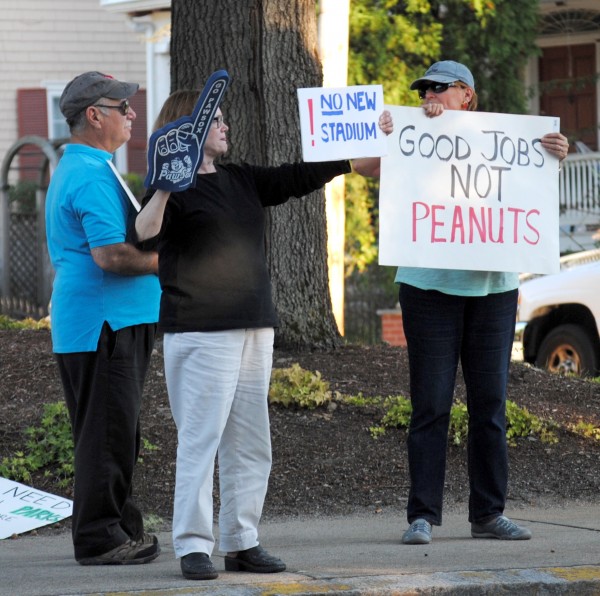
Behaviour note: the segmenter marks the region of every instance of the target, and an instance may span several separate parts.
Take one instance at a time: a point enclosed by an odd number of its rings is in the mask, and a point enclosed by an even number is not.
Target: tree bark
[[[213,3],[194,0],[172,0],[171,78],[173,90],[180,88],[201,88],[212,71],[223,68],[230,74],[230,84],[223,101],[222,109],[230,129],[227,160],[238,163],[244,161],[258,165],[274,165],[301,159],[300,131],[296,88],[321,86],[321,67],[317,53],[316,3],[312,0],[225,0]],[[331,348],[339,343],[340,337],[332,311],[328,285],[326,224],[324,194],[322,190],[301,199],[292,198],[284,205],[267,210],[266,246],[275,302],[280,318],[280,326],[276,334],[276,345],[290,347]]]

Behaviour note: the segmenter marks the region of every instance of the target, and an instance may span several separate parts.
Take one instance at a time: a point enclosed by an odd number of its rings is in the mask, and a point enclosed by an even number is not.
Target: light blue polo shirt
[[[509,291],[518,288],[519,282],[518,273],[443,269],[406,267],[399,267],[394,282],[408,284],[423,290],[436,290],[443,293],[460,296],[484,296],[490,294]]]
[[[160,288],[157,275],[127,276],[104,271],[96,265],[91,255],[92,248],[124,242],[136,213],[123,189],[107,162],[113,156],[106,151],[79,144],[68,144],[52,177],[46,198],[46,226],[49,255],[55,272],[50,312],[53,349],[56,353],[96,351],[102,326],[106,320],[114,331],[132,325],[158,322]]]

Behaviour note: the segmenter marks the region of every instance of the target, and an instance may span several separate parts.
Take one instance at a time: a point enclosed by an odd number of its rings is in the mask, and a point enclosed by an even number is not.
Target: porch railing
[[[561,252],[583,250],[594,248],[600,239],[599,235],[600,225],[600,152],[589,152],[570,155],[564,160],[559,178],[560,225],[561,239]]]

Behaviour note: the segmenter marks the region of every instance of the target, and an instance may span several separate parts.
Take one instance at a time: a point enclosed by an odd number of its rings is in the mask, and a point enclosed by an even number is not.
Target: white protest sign
[[[384,109],[382,85],[369,85],[338,88],[302,88],[297,90],[299,105],[303,158],[306,162],[325,161],[363,157],[376,157],[385,155],[387,148],[385,134],[379,129],[378,119]]]
[[[379,206],[380,212],[379,263],[385,265],[474,270],[516,272],[555,273],[559,271],[559,228],[558,159],[543,149],[539,140],[544,134],[559,130],[559,118],[446,110],[440,117],[427,118],[421,108],[389,106],[394,122],[394,131],[388,138],[388,155],[382,159]]]
[[[0,477],[0,539],[4,539],[13,535],[27,532],[39,527],[60,521],[72,515],[72,508],[73,504],[71,500],[60,497],[38,490],[8,479]]]

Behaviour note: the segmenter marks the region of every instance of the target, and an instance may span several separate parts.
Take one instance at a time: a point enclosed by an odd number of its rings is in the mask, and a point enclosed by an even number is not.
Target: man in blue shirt
[[[100,72],[87,72],[76,77],[67,85],[60,99],[60,108],[70,128],[71,139],[52,177],[47,194],[46,220],[49,255],[56,273],[51,302],[51,324],[53,348],[59,368],[72,426],[75,448],[75,483],[72,528],[75,559],[83,565],[148,563],[159,555],[160,547],[156,537],[145,533],[141,514],[132,499],[132,478],[140,443],[140,413],[143,385],[153,347],[160,300],[156,253],[141,252],[127,241],[127,231],[136,211],[111,163],[114,151],[129,140],[136,115],[127,99],[138,91],[138,85],[119,81]]]

